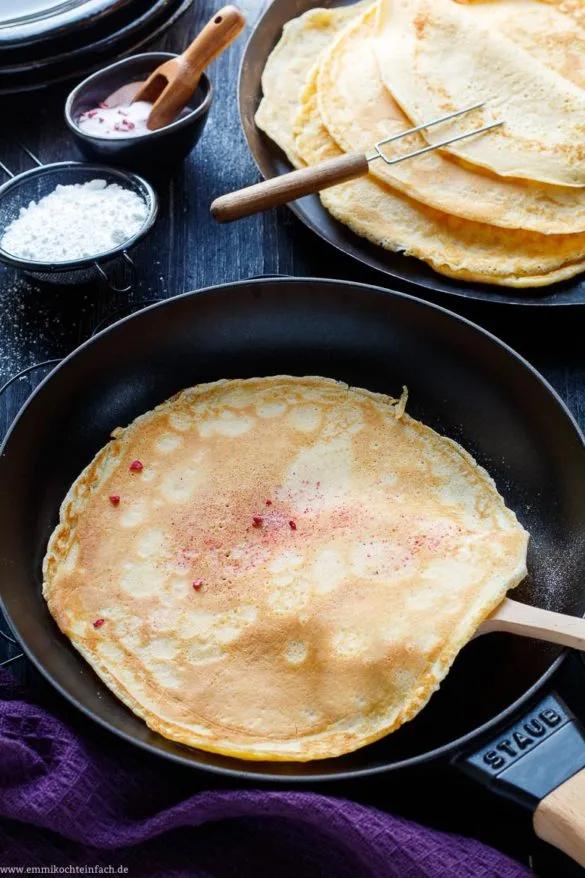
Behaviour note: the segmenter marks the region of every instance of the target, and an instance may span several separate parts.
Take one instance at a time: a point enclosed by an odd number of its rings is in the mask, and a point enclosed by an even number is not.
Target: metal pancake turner
[[[486,132],[502,125],[504,121],[498,121],[393,158],[387,157],[381,149],[384,145],[397,141],[407,136],[458,117],[484,106],[486,102],[480,102],[378,141],[370,152],[349,153],[321,163],[285,174],[220,197],[213,202],[210,209],[212,216],[220,222],[229,222],[285,203],[332,186],[367,175],[370,161],[381,159],[388,165],[396,164],[448,145]]]

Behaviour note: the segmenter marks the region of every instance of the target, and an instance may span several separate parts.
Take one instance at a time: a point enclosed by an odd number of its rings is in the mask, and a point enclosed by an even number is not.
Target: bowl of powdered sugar
[[[68,284],[82,283],[101,277],[108,280],[107,269],[120,259],[134,265],[128,253],[141,241],[151,228],[156,218],[158,206],[157,196],[148,182],[136,174],[100,165],[74,162],[62,162],[39,167],[14,177],[0,188],[0,260],[45,281]]]

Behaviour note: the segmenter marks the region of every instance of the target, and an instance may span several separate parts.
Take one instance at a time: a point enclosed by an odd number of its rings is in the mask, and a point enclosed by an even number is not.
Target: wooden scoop
[[[542,640],[585,651],[585,618],[575,617],[523,604],[506,597],[493,613],[481,623],[477,631],[476,636],[497,631],[509,632]]]
[[[245,17],[237,7],[229,5],[219,10],[182,54],[163,63],[132,93],[132,101],[145,101],[153,103],[146,126],[151,130],[157,130],[171,123],[188,103],[197,87],[203,70],[239,35],[245,24]],[[118,92],[107,100],[108,105],[114,105],[114,98],[119,102]]]

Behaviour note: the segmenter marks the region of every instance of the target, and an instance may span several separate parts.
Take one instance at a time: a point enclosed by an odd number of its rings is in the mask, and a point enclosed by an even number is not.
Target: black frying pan
[[[438,754],[457,756],[479,734],[488,734],[543,687],[559,662],[559,651],[549,645],[509,635],[490,634],[466,645],[440,690],[417,718],[387,738],[348,756],[304,764],[244,762],[183,747],[154,734],[110,693],[57,629],[41,597],[41,561],[63,497],[71,483],[107,439],[112,431],[186,386],[213,379],[282,373],[327,375],[376,391],[397,394],[404,383],[410,387],[410,414],[462,443],[490,471],[508,502],[532,535],[529,560],[530,575],[514,596],[523,601],[579,616],[585,612],[585,553],[581,550],[585,512],[585,458],[583,438],[574,420],[550,386],[519,356],[484,330],[438,307],[398,293],[348,282],[305,279],[267,279],[224,285],[162,302],[116,324],[81,346],[42,383],[19,414],[5,442],[0,461],[0,592],[6,613],[27,654],[58,690],[88,715],[127,740],[184,764],[249,779],[314,780],[366,775],[425,762]],[[585,743],[575,757],[585,763]]]
[[[436,294],[461,297],[466,299],[524,306],[561,306],[585,304],[585,275],[547,287],[522,290],[489,285],[469,283],[438,274],[420,260],[390,252],[353,233],[348,227],[334,219],[322,205],[317,195],[311,195],[289,204],[290,208],[305,225],[330,244],[364,264],[383,273],[391,284],[394,279],[400,279]],[[244,52],[240,72],[238,95],[241,122],[250,150],[258,168],[266,179],[290,171],[292,167],[282,152],[255,124],[254,117],[262,95],[261,76],[268,56],[280,38],[284,23],[312,8],[319,6],[334,7],[351,5],[355,0],[273,0],[256,24]]]

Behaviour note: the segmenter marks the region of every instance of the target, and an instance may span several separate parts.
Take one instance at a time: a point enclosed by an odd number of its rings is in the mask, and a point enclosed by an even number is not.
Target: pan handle
[[[571,777],[541,800],[534,813],[533,824],[537,836],[561,850],[583,867],[585,867],[585,768]]]
[[[585,868],[585,730],[566,705],[556,693],[551,693],[497,736],[486,741],[478,750],[457,757],[455,763],[459,768],[497,793],[512,799],[533,812],[533,826],[537,836],[562,851]]]

